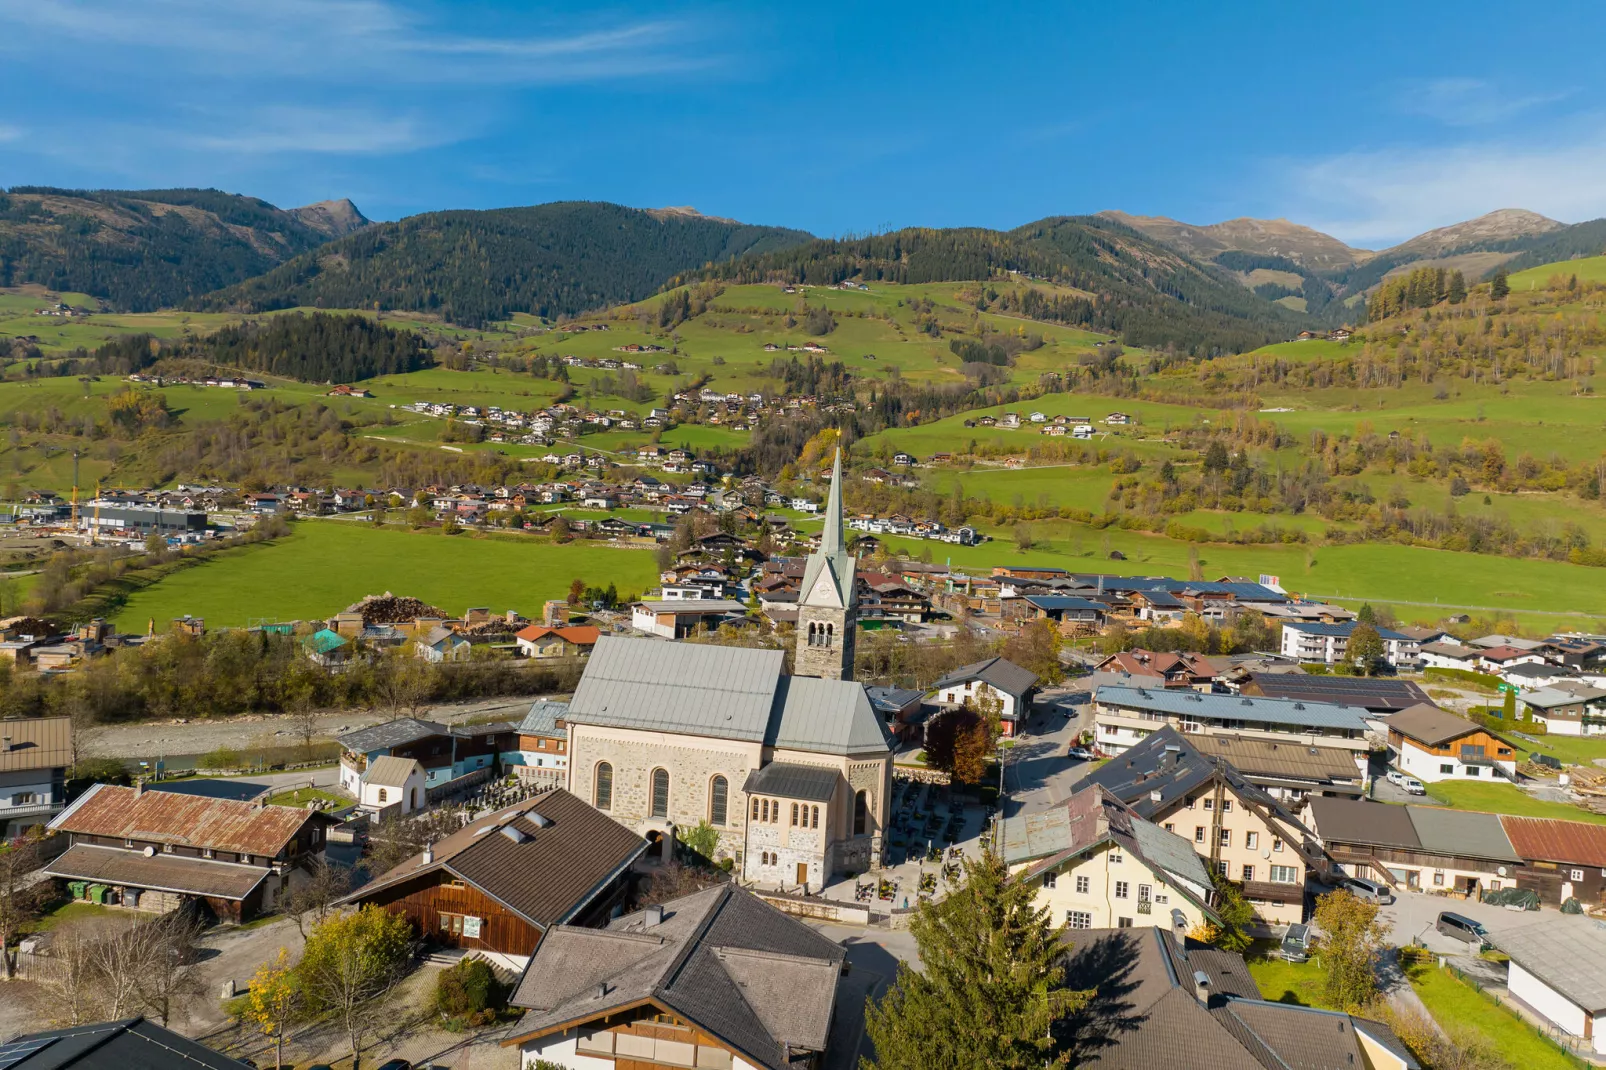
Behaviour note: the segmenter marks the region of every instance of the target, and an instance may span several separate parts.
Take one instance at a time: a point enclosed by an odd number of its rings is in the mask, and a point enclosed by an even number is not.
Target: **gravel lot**
[[[282,715],[242,715],[231,718],[182,722],[177,720],[97,727],[88,731],[82,747],[87,755],[113,757],[200,754],[225,746],[238,748],[289,745],[298,742],[290,719]],[[422,716],[451,724],[492,715],[519,720],[538,696],[504,697],[433,706]],[[323,714],[318,719],[319,737],[331,739],[344,733],[395,718],[393,711],[346,711]]]

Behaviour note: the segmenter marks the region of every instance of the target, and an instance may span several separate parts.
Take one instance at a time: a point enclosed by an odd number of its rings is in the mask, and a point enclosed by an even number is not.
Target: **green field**
[[[1246,966],[1265,1000],[1333,1010],[1324,995],[1325,973],[1316,962],[1293,963],[1269,956],[1277,947],[1269,942],[1260,942],[1246,957]]]
[[[1509,783],[1490,783],[1456,780],[1427,784],[1428,794],[1435,800],[1452,808],[1518,816],[1580,821],[1606,825],[1606,815],[1598,814],[1570,804],[1548,802],[1536,799]]]
[[[563,596],[575,577],[603,586],[615,582],[622,596],[646,590],[656,579],[653,554],[582,542],[558,546],[516,535],[499,537],[445,536],[436,531],[414,532],[331,521],[302,521],[287,538],[226,552],[134,594],[116,618],[120,628],[143,633],[148,618],[161,623],[188,614],[206,619],[208,626],[241,626],[262,621],[310,620],[328,617],[368,594],[387,592],[420,598],[454,615],[474,606],[490,607],[495,613],[514,608],[528,617],[538,617],[544,600]]]
[[[1509,276],[1509,285],[1514,292],[1546,288],[1552,277],[1559,275],[1565,277],[1576,275],[1580,282],[1606,282],[1606,255],[1550,263],[1523,270]]]

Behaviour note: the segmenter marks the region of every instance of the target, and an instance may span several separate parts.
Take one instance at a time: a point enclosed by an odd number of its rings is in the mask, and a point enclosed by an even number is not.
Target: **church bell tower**
[[[836,452],[820,547],[808,557],[799,597],[794,670],[796,675],[832,679],[851,680],[854,672],[855,633],[857,625],[856,586],[856,560],[844,545],[841,487],[841,448]]]

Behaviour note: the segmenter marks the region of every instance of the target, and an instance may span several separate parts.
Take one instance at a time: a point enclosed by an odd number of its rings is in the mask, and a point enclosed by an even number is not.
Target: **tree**
[[[1357,670],[1368,675],[1375,674],[1384,657],[1384,649],[1382,640],[1376,627],[1363,623],[1357,625],[1350,634],[1346,657]]]
[[[33,874],[44,862],[39,852],[37,841],[31,838],[19,838],[9,843],[0,842],[0,962],[4,962],[0,974],[8,980],[14,976],[16,961],[10,946],[24,925],[37,917],[48,895],[50,882],[33,880]]]
[[[576,577],[571,583],[568,590],[567,599],[568,604],[572,606],[579,605],[587,586],[584,580]]]
[[[365,1038],[380,1017],[386,1014],[385,998],[406,974],[412,951],[411,925],[405,918],[372,904],[352,914],[327,918],[309,935],[296,975],[310,1009],[330,1015],[345,1030],[354,1066],[358,1063]]]
[[[1507,271],[1503,268],[1499,268],[1495,273],[1491,281],[1490,297],[1497,301],[1505,299],[1509,294],[1510,290]]]
[[[1216,894],[1215,910],[1221,924],[1212,926],[1213,933],[1209,943],[1223,950],[1240,953],[1248,949],[1253,941],[1246,931],[1254,923],[1254,914],[1252,906],[1244,896],[1241,885],[1233,883],[1218,872],[1211,874]]]
[[[1350,1009],[1363,1007],[1372,1001],[1378,991],[1373,966],[1374,957],[1383,946],[1387,929],[1378,919],[1378,905],[1364,901],[1347,891],[1339,890],[1318,897],[1314,918],[1314,928],[1320,933],[1317,942],[1326,971],[1325,992],[1330,1005]]]
[[[1356,616],[1357,621],[1360,623],[1374,626],[1378,624],[1377,613],[1369,603],[1363,603]]]
[[[1450,304],[1457,305],[1465,301],[1467,294],[1465,275],[1458,269],[1450,272],[1447,287],[1447,296]]]
[[[305,1000],[297,976],[288,963],[288,952],[281,946],[275,960],[260,964],[250,982],[246,1017],[262,1034],[272,1039],[275,1046],[275,1070],[282,1067],[283,1046],[289,1028],[302,1012]]]
[[[351,888],[351,872],[344,867],[330,862],[321,856],[310,870],[308,878],[292,891],[283,904],[284,913],[294,921],[301,936],[306,937],[306,923],[309,918],[314,925],[322,923],[332,910],[335,902]]]
[[[165,552],[167,545],[165,537],[158,533],[153,533],[145,539],[144,548],[146,553],[152,555],[157,555]]]
[[[1036,907],[1034,885],[1011,879],[1003,859],[988,850],[979,860],[965,860],[963,885],[941,902],[922,902],[910,924],[924,969],[919,973],[900,963],[894,985],[879,1004],[866,1005],[866,1029],[875,1046],[876,1059],[860,1061],[865,1070],[924,1070],[928,1068],[984,1067],[1017,1070],[1068,1067],[1073,1052],[1054,1035],[1054,1026],[1085,1004],[1090,994],[1065,988],[1063,930],[1050,922],[1047,910]]]
[[[679,835],[680,842],[688,849],[712,864],[719,845],[719,831],[704,818],[694,827]]]
[[[1223,472],[1229,467],[1230,460],[1225,444],[1219,439],[1212,439],[1207,449],[1203,462],[1203,468],[1205,472]]]
[[[555,543],[565,543],[572,540],[571,526],[568,520],[560,514],[553,519],[549,527],[550,536]]]
[[[1017,548],[1020,552],[1026,552],[1032,549],[1034,541],[1031,525],[1023,522],[1015,525],[1014,532],[1014,537]]]

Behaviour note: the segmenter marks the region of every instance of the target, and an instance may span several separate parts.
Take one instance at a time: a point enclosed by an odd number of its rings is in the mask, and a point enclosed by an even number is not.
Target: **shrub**
[[[466,1025],[483,1025],[494,1020],[498,1011],[505,1003],[506,993],[488,964],[480,958],[465,958],[454,966],[443,971],[437,979],[434,1000],[434,1008],[438,1014]]]

